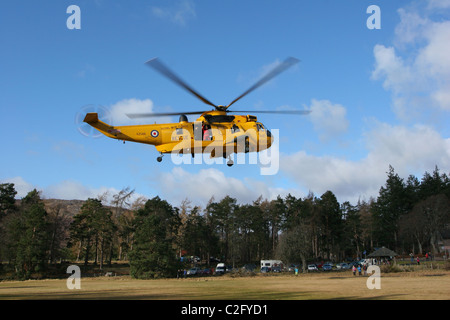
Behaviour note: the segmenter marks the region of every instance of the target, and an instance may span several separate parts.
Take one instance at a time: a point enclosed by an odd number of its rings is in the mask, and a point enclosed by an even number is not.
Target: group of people
[[[433,258],[431,254],[432,253],[427,252],[425,255],[425,257],[426,261],[433,260]],[[412,253],[410,253],[411,260],[411,264],[415,263],[414,262],[414,254]],[[415,260],[416,260],[417,265],[420,265],[420,258],[418,255]]]
[[[357,266],[355,265],[352,266],[352,271],[354,276],[356,275],[356,271],[358,271],[359,276],[361,276],[363,271],[364,275],[367,275],[367,264],[363,264],[362,267],[359,263]]]

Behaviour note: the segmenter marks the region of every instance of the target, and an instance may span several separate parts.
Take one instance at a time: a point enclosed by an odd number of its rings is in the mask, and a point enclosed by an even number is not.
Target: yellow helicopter
[[[212,157],[219,157],[228,158],[227,166],[233,166],[233,161],[230,156],[234,153],[258,152],[270,148],[274,137],[254,115],[229,115],[230,112],[253,113],[254,111],[229,111],[229,107],[243,97],[298,62],[295,58],[290,57],[280,63],[242,94],[226,106],[214,104],[202,96],[166,66],[157,57],[146,62],[147,65],[153,68],[195,96],[206,104],[212,106],[214,110],[206,111],[176,112],[166,113],[149,113],[127,114],[130,119],[149,117],[179,115],[179,122],[175,123],[140,125],[113,126],[100,121],[97,113],[87,113],[83,121],[87,123],[108,137],[120,140],[154,145],[160,154],[157,158],[158,163],[162,161],[162,156],[167,153],[188,154],[207,153]],[[305,110],[280,110],[276,111],[257,111],[261,113],[307,114],[311,111]],[[192,114],[201,114],[195,122],[189,122],[187,116]]]

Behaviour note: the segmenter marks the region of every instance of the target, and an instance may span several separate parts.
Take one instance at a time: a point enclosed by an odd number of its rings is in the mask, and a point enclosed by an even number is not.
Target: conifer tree
[[[134,231],[135,229],[133,248],[129,255],[130,259],[130,269],[131,275],[135,278],[145,279],[165,277],[173,277],[176,275],[179,263],[176,257],[175,242],[179,221],[177,212],[168,202],[156,197],[147,201],[144,207],[136,212],[134,223]]]
[[[49,246],[49,224],[47,220],[47,213],[42,202],[38,191],[34,189],[23,198],[19,210],[8,221],[6,231],[8,238],[8,245],[9,259],[14,262],[15,269],[17,277],[27,279],[35,272],[40,272],[44,270],[47,258],[46,254]]]

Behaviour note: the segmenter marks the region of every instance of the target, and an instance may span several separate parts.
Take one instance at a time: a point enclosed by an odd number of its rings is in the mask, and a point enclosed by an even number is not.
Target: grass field
[[[368,289],[366,283],[368,276],[353,276],[350,271],[340,272],[326,272],[302,274],[258,275],[250,277],[231,277],[226,275],[221,277],[209,277],[185,279],[136,280],[127,276],[113,277],[81,278],[81,289],[67,289],[66,279],[56,280],[0,281],[0,300],[56,300],[60,299],[105,300],[121,299],[142,300],[295,300],[328,299],[353,300],[357,299],[374,300],[450,300],[450,270],[426,270],[428,271],[405,272],[381,274],[380,289]]]

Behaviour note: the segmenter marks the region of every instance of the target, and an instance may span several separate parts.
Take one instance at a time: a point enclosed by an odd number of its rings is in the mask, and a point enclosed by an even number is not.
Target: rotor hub
[[[227,111],[227,106],[219,105],[215,107],[217,111]]]

